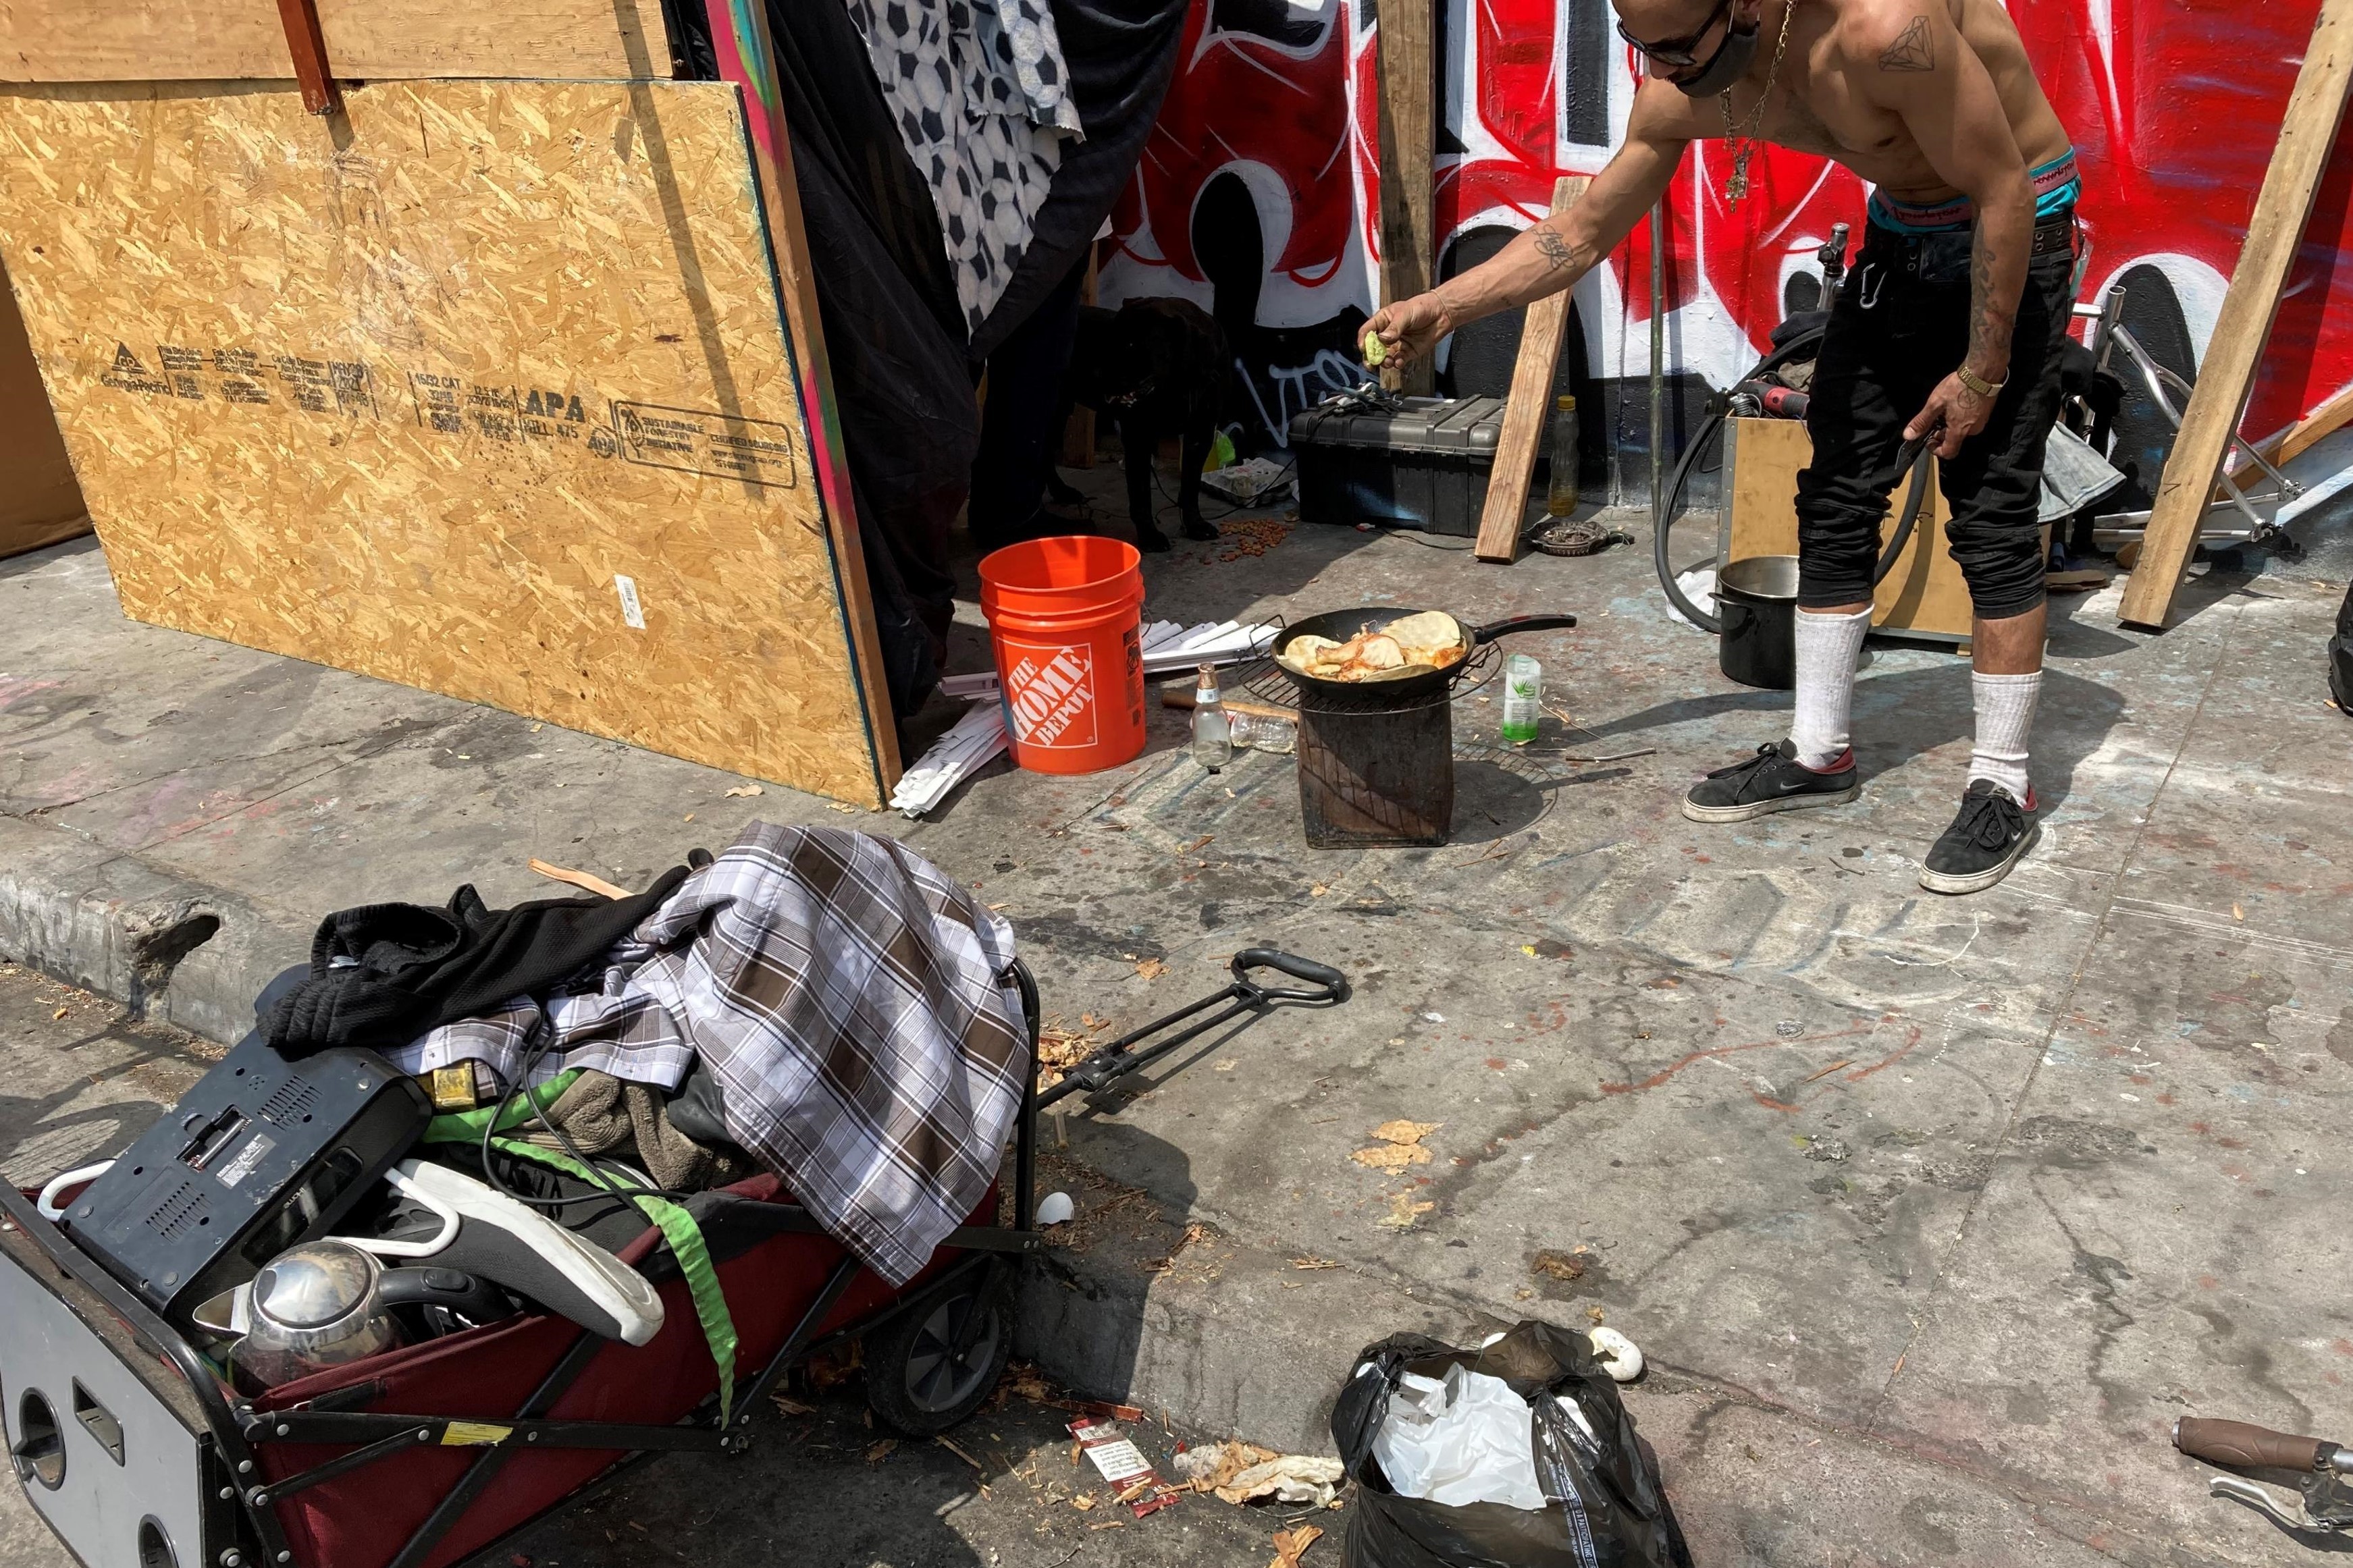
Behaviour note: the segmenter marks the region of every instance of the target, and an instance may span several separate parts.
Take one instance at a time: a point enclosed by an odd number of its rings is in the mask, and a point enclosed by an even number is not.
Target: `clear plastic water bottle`
[[[1504,689],[1500,733],[1504,740],[1517,746],[1530,743],[1537,738],[1540,716],[1541,666],[1537,659],[1523,653],[1507,656],[1503,671]]]
[[[1212,773],[1219,771],[1232,760],[1234,747],[1229,717],[1222,702],[1214,665],[1206,663],[1199,665],[1192,722],[1194,759]]]
[[[1567,516],[1573,512],[1580,501],[1577,479],[1579,459],[1577,401],[1573,395],[1562,394],[1556,398],[1547,440],[1547,464],[1549,475],[1546,510],[1550,516]]]

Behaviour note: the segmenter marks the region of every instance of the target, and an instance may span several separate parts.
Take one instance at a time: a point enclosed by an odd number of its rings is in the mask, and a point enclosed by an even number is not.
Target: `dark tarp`
[[[935,683],[953,608],[954,578],[947,565],[949,530],[965,497],[980,433],[973,390],[981,363],[1038,309],[1077,265],[1137,163],[1171,78],[1188,0],[1054,0],[1053,11],[1086,141],[1068,143],[1014,278],[976,335],[965,336],[931,195],[901,142],[858,32],[839,0],[769,0],[768,11],[831,372],[892,703],[902,716],[920,706]]]

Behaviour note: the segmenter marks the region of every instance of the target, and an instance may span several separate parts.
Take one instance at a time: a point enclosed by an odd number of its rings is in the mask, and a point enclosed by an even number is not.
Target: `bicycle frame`
[[[2233,430],[2228,453],[2242,455],[2273,481],[2273,489],[2253,492],[2242,489],[2226,461],[2217,479],[2226,499],[2210,503],[2199,534],[2202,543],[2259,542],[2283,532],[2275,520],[2279,510],[2305,490]],[[2100,301],[2073,306],[2073,318],[2094,323],[2088,344],[2100,372],[2108,372],[2116,352],[2121,348],[2148,397],[2178,434],[2193,384],[2156,361],[2120,321],[2126,290],[2112,284]],[[2094,519],[2095,542],[2107,549],[2141,536],[2149,520],[2148,510],[2104,514]],[[2244,521],[2221,527],[2213,525],[2217,514],[2233,508]]]

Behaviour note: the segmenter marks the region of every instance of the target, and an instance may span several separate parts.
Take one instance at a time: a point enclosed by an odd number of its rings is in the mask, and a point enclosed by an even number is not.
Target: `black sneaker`
[[[1851,748],[1842,752],[1831,768],[1818,771],[1799,763],[1793,743],[1786,740],[1760,746],[1753,758],[1711,773],[1689,791],[1683,804],[1683,814],[1690,820],[1711,823],[1736,822],[1778,811],[1837,805],[1852,800],[1860,791],[1859,776]]]
[[[2036,799],[2031,786],[2023,805],[1990,780],[1971,781],[1955,820],[1930,849],[1918,879],[1922,887],[1945,894],[1968,894],[1987,889],[2000,881],[2039,837]]]

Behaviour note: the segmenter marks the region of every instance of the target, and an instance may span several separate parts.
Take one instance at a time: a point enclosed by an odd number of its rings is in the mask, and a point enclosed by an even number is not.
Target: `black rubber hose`
[[[1675,510],[1694,466],[1722,426],[1725,414],[1711,414],[1677,462],[1653,537],[1654,568],[1665,594],[1677,611],[1710,635],[1721,633],[1720,620],[1698,608],[1679,588],[1670,561],[1670,538],[1676,518]],[[1910,540],[1926,494],[1926,442],[1906,442],[1904,466],[1915,478],[1894,531],[1873,574],[1873,588],[1889,574]],[[1817,332],[1799,336],[1767,354],[1742,380],[1755,379],[1818,348],[1822,335]]]

